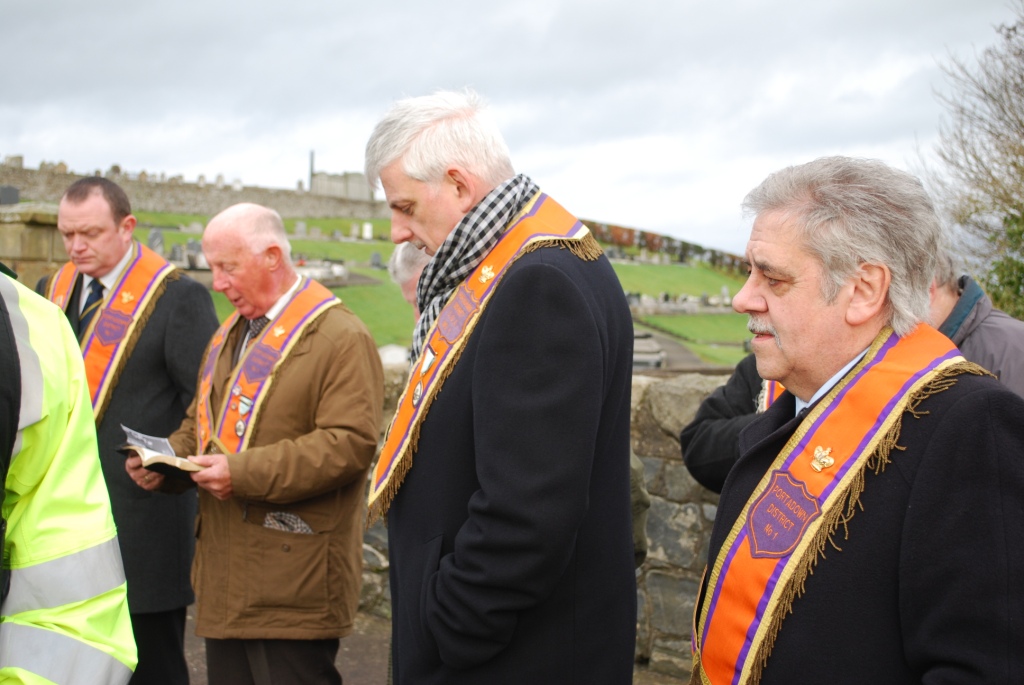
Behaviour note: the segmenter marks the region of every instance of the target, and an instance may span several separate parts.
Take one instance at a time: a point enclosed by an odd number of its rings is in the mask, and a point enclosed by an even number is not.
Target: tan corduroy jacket
[[[376,447],[383,403],[383,374],[378,352],[367,329],[352,312],[341,304],[328,310],[304,332],[290,355],[280,364],[247,449],[228,457],[234,497],[222,502],[201,488],[196,526],[196,549],[192,578],[197,597],[197,634],[202,637],[248,639],[325,639],[350,634],[360,595],[365,482]],[[239,324],[229,334],[213,369],[213,406],[218,408],[226,392],[235,349],[244,328]],[[196,454],[195,400],[185,420],[170,440],[178,455]],[[312,533],[289,532],[264,526],[267,516],[294,521],[293,514],[312,529]]]

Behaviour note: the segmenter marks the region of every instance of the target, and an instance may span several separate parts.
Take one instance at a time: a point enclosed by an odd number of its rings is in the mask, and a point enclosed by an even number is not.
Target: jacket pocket
[[[300,534],[251,525],[246,527],[247,537],[245,571],[248,577],[247,606],[254,608],[285,608],[291,610],[313,610],[322,612],[328,603],[327,574],[329,534]]]

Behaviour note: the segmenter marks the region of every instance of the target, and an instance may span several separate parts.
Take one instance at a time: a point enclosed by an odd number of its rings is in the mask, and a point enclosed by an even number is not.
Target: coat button
[[[291,551],[290,550],[290,545],[286,544],[282,544],[281,549],[282,547],[282,551],[287,552]]]

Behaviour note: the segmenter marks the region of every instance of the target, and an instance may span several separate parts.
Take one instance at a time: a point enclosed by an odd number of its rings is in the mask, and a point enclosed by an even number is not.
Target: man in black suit
[[[69,186],[59,205],[58,227],[70,260],[56,274],[39,282],[37,290],[62,307],[81,341],[97,426],[101,462],[110,497],[127,580],[132,624],[140,660],[131,683],[188,683],[188,672],[183,650],[186,607],[195,599],[188,577],[194,548],[195,490],[175,495],[148,492],[136,486],[125,471],[125,456],[117,451],[126,439],[121,424],[149,435],[167,436],[179,426],[192,399],[203,351],[218,323],[208,290],[180,272],[155,253],[132,239],[136,221],[125,193],[117,184],[101,177],[87,177]]]
[[[388,511],[395,683],[402,684],[517,683],[631,683],[636,616],[630,498],[629,430],[633,327],[624,295],[611,266],[586,228],[511,166],[504,141],[474,93],[442,93],[398,102],[378,125],[367,146],[367,177],[382,184],[392,212],[392,241],[412,243],[432,256],[416,286],[420,316],[414,336],[415,364],[371,483],[371,517]]]
[[[726,476],[709,545],[709,562],[697,603],[693,683],[1010,683],[1024,678],[1024,547],[1019,543],[1024,524],[1024,401],[962,355],[948,338],[929,325],[929,288],[943,231],[931,202],[916,178],[875,161],[832,157],[777,171],[749,194],[743,204],[755,217],[746,253],[750,276],[732,306],[748,316],[758,375],[783,384],[787,390],[739,434],[740,457]]]

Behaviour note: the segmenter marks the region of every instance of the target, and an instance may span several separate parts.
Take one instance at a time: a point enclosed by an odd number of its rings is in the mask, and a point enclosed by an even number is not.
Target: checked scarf
[[[449,235],[423,270],[417,288],[417,301],[421,314],[414,331],[412,357],[417,360],[432,325],[454,291],[473,271],[499,240],[511,221],[540,189],[529,177],[520,174],[495,188],[476,205],[459,223]]]

